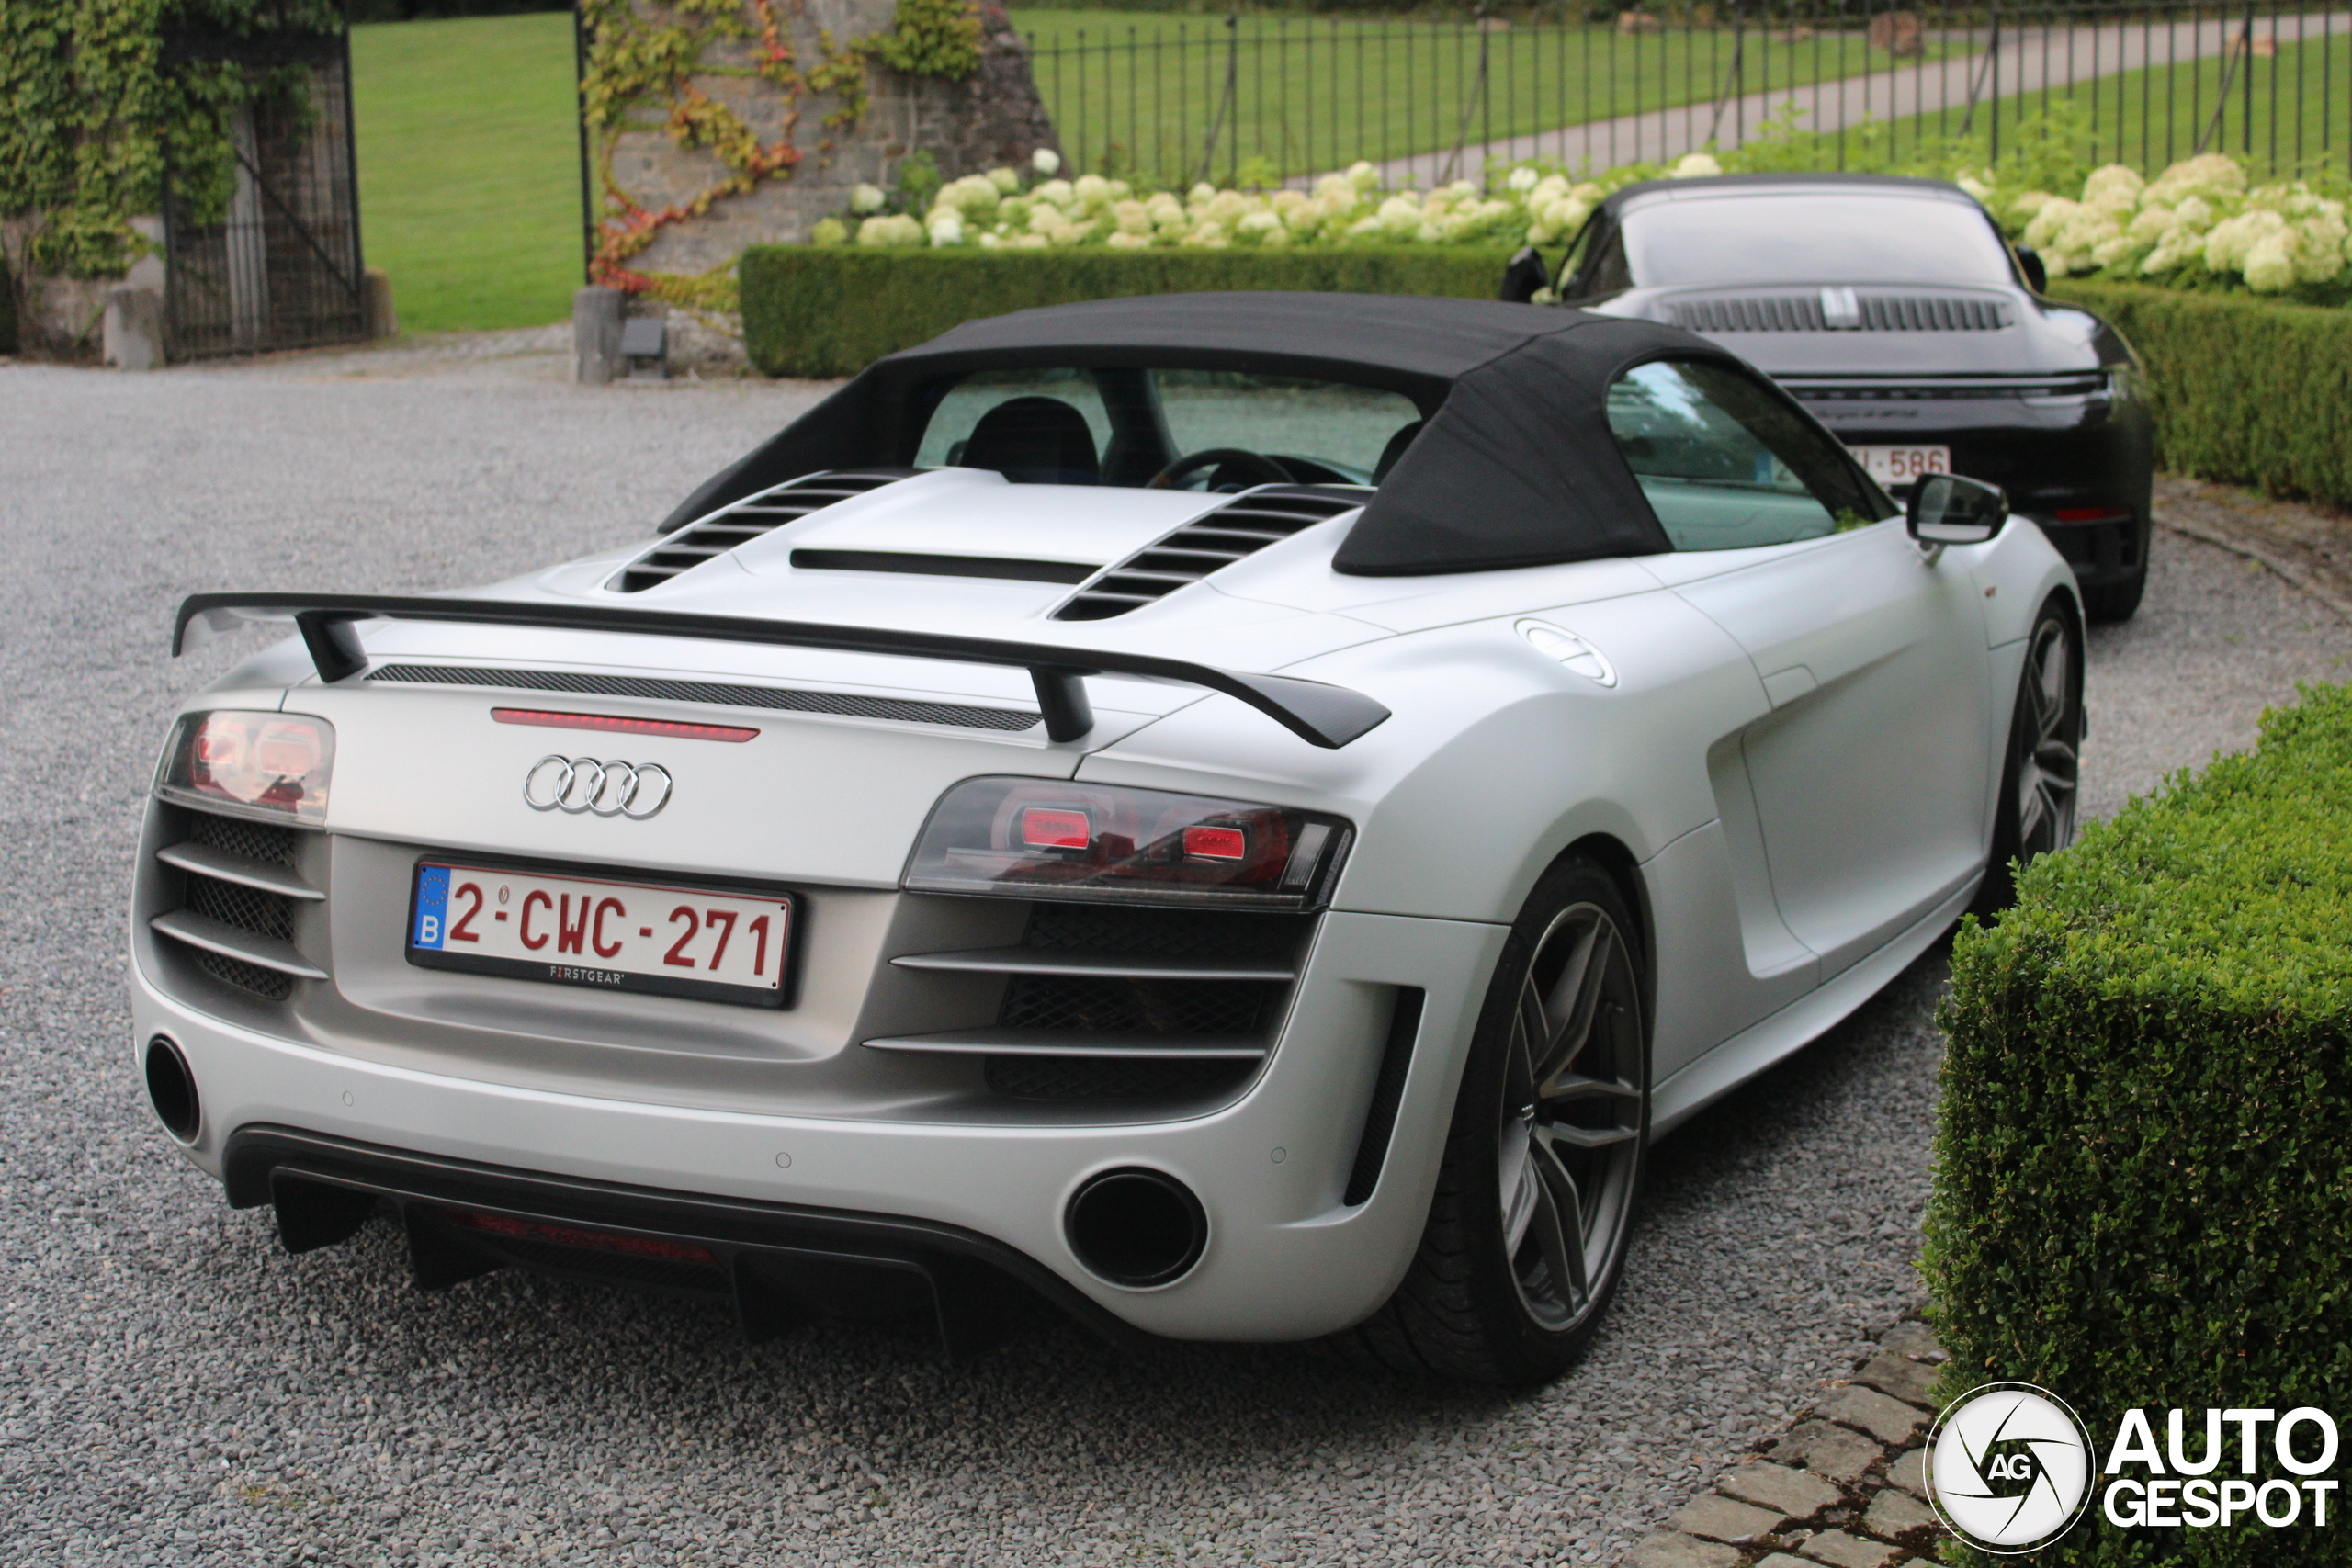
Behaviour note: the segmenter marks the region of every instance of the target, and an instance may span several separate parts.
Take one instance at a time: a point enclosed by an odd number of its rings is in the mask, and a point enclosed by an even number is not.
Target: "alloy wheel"
[[[1521,1303],[1534,1323],[1554,1332],[1572,1328],[1592,1313],[1622,1251],[1630,1217],[1645,1127],[1646,1087],[1639,994],[1633,957],[1616,923],[1599,905],[1584,901],[1563,909],[1544,929],[1523,976],[1510,1029],[1497,1142],[1503,1242]]]
[[[2064,623],[2054,616],[2041,621],[2028,650],[2015,773],[2018,856],[2022,863],[2068,846],[2074,836],[2078,789],[2080,728],[2073,645]]]

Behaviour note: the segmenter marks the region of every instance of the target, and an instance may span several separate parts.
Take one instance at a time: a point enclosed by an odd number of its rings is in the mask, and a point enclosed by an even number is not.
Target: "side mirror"
[[[2001,530],[2009,513],[2006,493],[1998,488],[1955,475],[1929,473],[1914,483],[1906,506],[1906,525],[1911,536],[1925,546],[1976,545],[1991,539]]]
[[[2048,285],[2047,268],[2042,259],[2035,249],[2019,245],[2015,247],[2016,258],[2029,288],[2037,295],[2046,293]]]
[[[1508,262],[1498,297],[1503,302],[1525,303],[1532,301],[1536,294],[1551,286],[1550,269],[1533,246],[1521,248]]]

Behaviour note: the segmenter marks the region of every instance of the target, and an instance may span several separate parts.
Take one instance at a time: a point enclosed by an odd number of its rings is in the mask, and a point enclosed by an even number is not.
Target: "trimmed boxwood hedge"
[[[2161,1442],[2166,1408],[2184,1407],[2199,1451],[2204,1408],[2316,1406],[2352,1422],[2352,1273],[2345,1263],[2352,1200],[2352,687],[2307,688],[2301,705],[2266,715],[2259,749],[2181,776],[2020,875],[2017,904],[1992,930],[1967,924],[1955,943],[1943,1024],[1949,1037],[1926,1265],[1939,1335],[1953,1356],[1941,1392],[1948,1398],[1991,1380],[2032,1382],[2074,1404],[2103,1454],[2125,1409],[2148,1406]],[[2091,1515],[2041,1562],[2110,1565],[2343,1563],[2352,1522],[2340,1492],[2325,1527],[2123,1529]]]
[[[2352,412],[2352,310],[2279,303],[2247,295],[2192,292],[2143,286],[2064,281],[2051,290],[2056,298],[2084,305],[2119,326],[2148,364],[2160,462],[2165,468],[2352,506],[2352,439],[2346,439],[2347,413]]]
[[[768,376],[822,378],[853,374],[884,355],[927,341],[966,321],[1040,306],[1101,299],[1189,291],[1295,290],[1495,298],[1508,254],[1472,248],[1410,247],[1295,250],[1182,250],[1125,252],[1099,249],[1016,252],[775,245],[749,247],[740,259],[739,273],[747,355]]]

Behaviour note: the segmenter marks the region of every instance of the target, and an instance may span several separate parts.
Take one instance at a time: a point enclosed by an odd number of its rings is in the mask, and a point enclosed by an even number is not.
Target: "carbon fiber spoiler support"
[[[1028,669],[1048,736],[1054,741],[1074,741],[1091,731],[1094,721],[1081,677],[1108,674],[1193,685],[1230,695],[1264,714],[1311,744],[1329,750],[1344,747],[1391,716],[1388,709],[1363,694],[1330,684],[1282,676],[1242,672],[1156,656],[901,630],[858,627],[608,606],[424,596],[224,592],[190,595],[177,610],[172,645],[175,657],[184,651],[190,627],[217,632],[244,622],[292,619],[322,679],[333,684],[360,672],[368,661],[354,627],[359,620],[382,619],[608,633],[815,649]]]

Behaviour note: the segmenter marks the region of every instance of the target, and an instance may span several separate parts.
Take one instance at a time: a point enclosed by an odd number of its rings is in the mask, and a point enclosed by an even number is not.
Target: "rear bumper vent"
[[[1039,725],[1042,716],[1035,709],[1005,708],[732,683],[536,670],[395,663],[379,667],[369,673],[367,681],[565,693],[833,715],[1004,731],[1023,731]]]
[[[1001,1094],[1029,1100],[1159,1100],[1201,1097],[1235,1090],[1254,1073],[1270,1050],[1295,981],[1313,917],[1042,903],[1035,907],[1022,944],[1014,947],[899,956],[893,964],[915,971],[1002,974],[1007,980],[994,1026],[866,1041],[872,1049],[981,1056],[989,1088]]]
[[[185,951],[197,967],[224,984],[272,1002],[287,1000],[297,979],[325,979],[326,972],[304,957],[295,943],[298,908],[322,900],[325,895],[297,874],[299,830],[188,810],[188,838],[157,851],[156,859],[182,874],[181,907],[153,916],[150,928]]]
[[[1860,331],[1871,332],[1929,332],[1995,331],[2008,323],[1999,300],[1975,296],[1863,294],[1852,289],[1824,289],[1804,294],[1740,297],[1679,301],[1671,306],[1673,323],[1688,330],[1716,333]]]
[[[827,472],[799,478],[764,491],[674,532],[622,570],[607,585],[613,592],[641,592],[784,525],[915,473],[911,468]]]
[[[1346,487],[1268,487],[1245,492],[1226,505],[1182,526],[1098,576],[1053,613],[1061,621],[1105,619],[1137,609],[1316,524],[1363,505],[1370,494]]]

